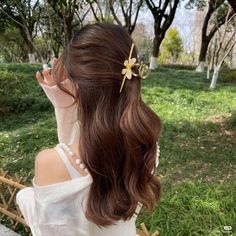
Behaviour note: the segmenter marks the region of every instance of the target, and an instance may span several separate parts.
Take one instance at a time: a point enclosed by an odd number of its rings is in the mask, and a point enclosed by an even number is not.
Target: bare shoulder
[[[36,157],[35,162],[35,182],[36,184],[41,186],[53,184],[66,181],[71,179],[67,170],[58,153],[55,148],[50,148],[52,149],[46,149],[39,152]]]

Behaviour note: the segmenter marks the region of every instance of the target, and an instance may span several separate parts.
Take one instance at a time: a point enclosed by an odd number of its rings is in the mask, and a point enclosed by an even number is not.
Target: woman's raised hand
[[[49,68],[45,66],[44,68],[43,66],[43,72],[42,70],[43,78],[39,71],[36,72],[36,78],[40,84],[49,85],[47,86],[51,87],[55,85],[56,85],[56,80],[61,82],[67,79],[66,73],[64,68],[60,68],[60,64],[58,59],[56,58],[55,57],[52,61],[52,69]],[[58,77],[61,76],[61,77],[59,80]]]

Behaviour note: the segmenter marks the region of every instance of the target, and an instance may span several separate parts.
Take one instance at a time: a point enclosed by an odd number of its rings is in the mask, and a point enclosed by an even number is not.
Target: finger
[[[44,67],[42,74],[43,72],[43,75],[47,81],[51,81],[52,79],[51,75],[50,74],[50,70],[47,66],[45,69]]]
[[[66,80],[67,78],[66,69],[65,71],[65,66],[63,66],[62,71],[62,81]]]
[[[42,84],[46,84],[42,77],[40,72],[38,70],[36,73],[36,78],[38,82]]]
[[[55,66],[57,63],[58,59],[57,58],[53,58],[51,61],[51,63],[52,71],[53,71]]]
[[[53,60],[53,64],[54,64],[52,72],[52,76],[55,78],[59,77],[59,79],[60,81],[64,81],[67,77],[65,71],[65,67],[61,64],[59,63],[59,59],[55,58]]]
[[[53,58],[52,61],[52,65],[54,66],[58,61],[58,59],[57,58]]]
[[[59,59],[55,58],[53,58],[52,63],[52,67],[55,74],[58,70],[59,64],[58,65]]]

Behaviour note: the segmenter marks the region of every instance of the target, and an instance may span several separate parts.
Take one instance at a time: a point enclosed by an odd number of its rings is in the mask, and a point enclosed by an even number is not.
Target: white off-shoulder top
[[[77,111],[76,105],[70,106],[73,102],[73,99],[68,95],[59,89],[56,85],[51,87],[45,85],[41,85],[47,96],[54,106],[57,124],[57,130],[59,143],[55,148],[63,162],[71,177],[71,180],[54,184],[43,186],[36,185],[33,177],[33,187],[28,187],[19,191],[16,196],[16,200],[23,215],[32,232],[33,236],[119,236],[136,236],[136,230],[135,226],[136,214],[130,220],[124,221],[123,220],[117,221],[115,225],[100,228],[85,217],[85,213],[86,203],[92,179],[91,175],[80,176],[79,172],[75,169],[68,159],[68,158],[61,145],[63,143],[68,145],[77,141],[79,136],[79,126],[76,119]],[[69,80],[68,79],[64,82],[64,86],[71,91],[73,91]],[[138,204],[136,212],[139,212],[141,208],[141,204]],[[157,166],[159,162],[159,149],[158,147],[157,160]]]

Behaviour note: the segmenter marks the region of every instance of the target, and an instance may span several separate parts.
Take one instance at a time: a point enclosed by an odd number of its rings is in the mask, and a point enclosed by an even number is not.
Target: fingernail
[[[48,73],[48,69],[43,69],[42,73],[44,74],[42,75],[47,75]]]

